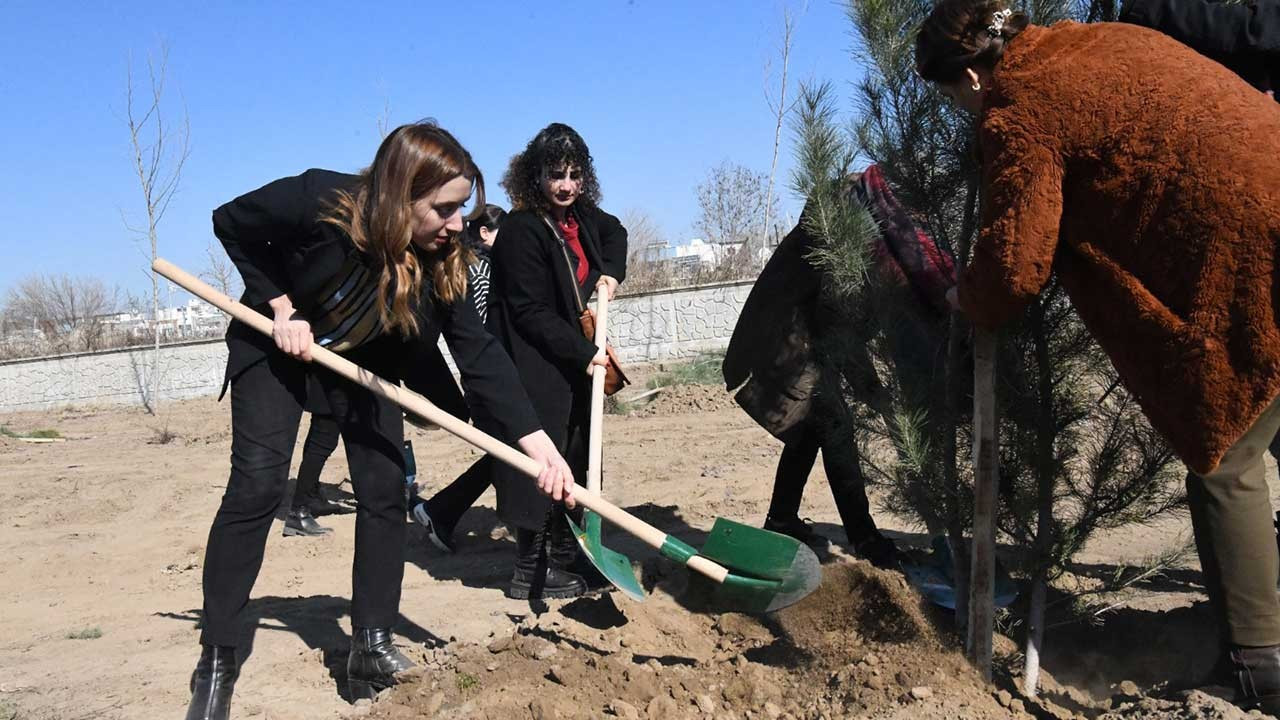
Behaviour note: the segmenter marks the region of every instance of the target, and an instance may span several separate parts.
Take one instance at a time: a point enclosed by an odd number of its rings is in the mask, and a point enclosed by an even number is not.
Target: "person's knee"
[[[287,478],[287,465],[281,477],[270,477],[260,474],[255,477],[242,476],[238,483],[234,475],[223,497],[222,510],[246,516],[258,516],[272,514],[281,502]]]
[[[287,481],[291,458],[287,455],[262,448],[250,451],[233,452],[231,474],[223,501],[223,507],[245,513],[270,512],[280,501]]]

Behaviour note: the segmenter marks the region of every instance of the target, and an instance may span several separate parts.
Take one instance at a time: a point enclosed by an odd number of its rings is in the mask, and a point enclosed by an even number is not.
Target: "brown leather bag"
[[[630,382],[623,371],[612,345],[606,342],[607,365],[604,392],[607,396],[615,394]],[[577,289],[575,287],[572,292],[580,312],[579,321],[585,337],[595,343],[595,313],[589,308],[584,307]],[[560,245],[571,278],[574,278],[574,269],[568,254],[567,243],[558,226],[546,213],[542,213],[541,218],[550,229]]]
[[[630,383],[621,367],[615,351],[611,344],[606,341],[606,349],[607,362],[604,389],[605,395],[610,396],[616,393]],[[581,327],[586,338],[594,342],[595,338],[596,317],[594,311],[589,308],[584,308],[579,317]]]

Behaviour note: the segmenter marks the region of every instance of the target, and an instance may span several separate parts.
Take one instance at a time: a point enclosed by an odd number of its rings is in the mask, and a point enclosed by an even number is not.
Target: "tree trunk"
[[[957,428],[960,423],[960,409],[961,391],[969,380],[961,371],[964,360],[964,344],[969,332],[968,323],[957,313],[952,313],[950,320],[946,371],[947,415],[944,422],[944,453],[943,462],[944,484],[949,500],[947,523],[948,544],[951,553],[952,571],[956,601],[955,618],[957,634],[961,637],[967,637],[969,597],[969,555],[966,551],[965,534],[966,518],[962,515],[961,489],[957,461]],[[965,208],[955,259],[957,269],[965,267],[968,262],[977,215],[978,188],[975,175],[967,182]]]
[[[994,376],[996,357],[996,335],[991,330],[975,329],[974,352],[975,358],[974,443],[975,486],[968,638],[967,648],[971,659],[984,680],[989,682],[991,678],[992,648],[994,624],[994,582],[996,499],[999,454],[997,440],[998,425],[995,399]]]
[[[765,201],[761,251],[768,247],[773,194],[782,130],[786,115],[786,95],[789,60],[793,31],[793,20],[789,11],[784,10],[783,44],[782,49],[782,66],[780,82],[780,93],[776,111],[775,136]]]
[[[1037,528],[1031,564],[1034,568],[1025,649],[1023,692],[1029,697],[1036,697],[1040,672],[1039,660],[1043,642],[1047,588],[1047,570],[1052,562],[1051,554],[1053,546],[1053,496],[1056,472],[1054,452],[1055,420],[1053,401],[1053,368],[1045,323],[1047,300],[1041,298],[1033,308],[1031,317],[1037,372],[1037,436],[1035,465],[1037,477]]]
[[[157,274],[151,271],[152,289],[153,333],[153,347],[150,372],[150,396],[145,408],[153,415],[158,413],[159,400],[160,352],[159,283]],[[151,254],[151,259],[153,263],[157,257],[157,241],[155,229],[155,220],[153,214],[149,211],[149,218]]]
[[[1032,581],[1023,673],[1023,693],[1032,698],[1036,697],[1040,672],[1040,654],[1043,643],[1047,588],[1044,572],[1037,572]]]
[[[965,520],[961,512],[961,491],[957,461],[957,426],[959,422],[959,410],[960,384],[968,378],[961,378],[960,370],[963,360],[963,345],[968,327],[959,314],[953,313],[950,322],[948,345],[948,357],[946,370],[947,414],[943,424],[944,436],[943,469],[944,485],[948,497],[947,520],[947,535],[952,564],[952,571],[956,602],[955,613],[956,633],[965,638],[968,620],[969,578],[968,556],[964,537]]]

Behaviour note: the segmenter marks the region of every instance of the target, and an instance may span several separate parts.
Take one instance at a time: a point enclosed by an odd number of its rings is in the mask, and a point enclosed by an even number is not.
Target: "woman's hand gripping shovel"
[[[587,509],[658,550],[661,554],[710,578],[718,587],[713,600],[724,609],[746,612],[769,612],[791,605],[816,589],[822,577],[817,558],[809,548],[789,537],[718,518],[701,551],[667,534],[610,503],[588,488],[574,487],[572,496]],[[312,346],[313,359],[317,363],[424,418],[531,477],[537,477],[542,468],[537,461],[434,406],[422,396],[380,378],[324,348]],[[272,321],[218,291],[164,259],[154,260],[153,270],[255,330],[270,335]],[[599,568],[608,579],[608,567]]]
[[[601,516],[589,509],[584,512],[581,526],[566,516],[581,549],[592,563],[615,587],[634,600],[643,601],[645,596],[643,588],[633,572],[630,558],[602,545]],[[593,365],[588,458],[587,489],[595,494],[601,494],[603,407],[607,370],[605,366]],[[608,287],[603,283],[597,287],[597,299],[594,340],[600,352],[604,352],[607,342]]]

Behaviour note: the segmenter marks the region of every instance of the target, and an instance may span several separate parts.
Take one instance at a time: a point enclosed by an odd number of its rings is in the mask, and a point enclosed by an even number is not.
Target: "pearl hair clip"
[[[1006,21],[1012,14],[1012,10],[1007,9],[994,12],[992,18],[992,22],[987,28],[988,34],[992,37],[999,37]]]

